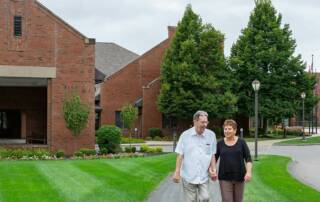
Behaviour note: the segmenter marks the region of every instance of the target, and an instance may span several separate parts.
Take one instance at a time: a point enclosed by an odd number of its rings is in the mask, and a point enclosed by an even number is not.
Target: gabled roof
[[[96,42],[95,53],[95,68],[102,72],[104,74],[105,74],[106,78],[118,71],[132,61],[136,59],[139,55],[120,46],[114,43],[108,43]]]
[[[54,13],[49,9],[41,3],[40,2],[36,0],[35,3],[42,9],[48,13],[49,13],[48,17],[50,17],[61,24],[70,31],[75,34],[79,37],[85,39],[85,41],[83,42],[90,44],[95,44],[95,39],[91,38],[88,38],[81,33],[80,32],[65,21]]]

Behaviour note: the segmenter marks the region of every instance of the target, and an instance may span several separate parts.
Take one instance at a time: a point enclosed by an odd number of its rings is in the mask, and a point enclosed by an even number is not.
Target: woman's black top
[[[216,159],[216,161],[220,158],[218,178],[219,180],[234,181],[243,181],[245,176],[246,172],[245,162],[252,162],[250,151],[244,139],[238,138],[237,142],[234,145],[230,146],[226,145],[223,139],[218,142],[217,145],[217,151],[215,155]]]

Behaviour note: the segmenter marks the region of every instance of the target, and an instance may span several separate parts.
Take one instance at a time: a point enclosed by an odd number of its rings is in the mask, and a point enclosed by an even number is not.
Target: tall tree
[[[226,117],[231,116],[237,109],[235,108],[237,99],[230,91],[232,81],[229,77],[229,71],[225,63],[225,59],[223,51],[224,36],[211,25],[207,23],[203,25],[200,17],[192,11],[191,5],[188,5],[182,19],[178,24],[177,29],[170,46],[165,54],[161,68],[161,91],[158,100],[159,111],[167,115],[179,119],[189,119],[195,111],[200,109],[205,110],[213,117]]]
[[[282,15],[277,13],[270,0],[256,0],[254,9],[251,14],[247,27],[243,31],[236,43],[232,46],[230,60],[230,65],[236,79],[237,83],[235,87],[235,91],[239,97],[238,105],[240,113],[250,116],[254,114],[254,93],[251,84],[254,79],[258,79],[261,83],[259,94],[259,112],[264,118],[264,120],[270,119],[276,122],[281,122],[282,119],[291,117],[297,113],[301,107],[301,99],[300,95],[302,91],[307,92],[306,105],[310,108],[315,104],[317,99],[313,94],[313,89],[316,82],[314,77],[308,74],[304,71],[306,66],[302,61],[300,55],[295,56],[296,41],[293,39],[292,34],[288,24],[281,25]]]

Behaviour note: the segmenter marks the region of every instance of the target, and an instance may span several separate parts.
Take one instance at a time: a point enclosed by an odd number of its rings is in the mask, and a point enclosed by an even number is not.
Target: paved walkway
[[[258,143],[258,154],[273,154],[292,157],[293,163],[290,164],[288,169],[291,174],[296,178],[302,182],[308,185],[313,187],[320,192],[320,175],[317,173],[320,169],[320,145],[298,146],[278,146],[273,144],[283,140],[271,140],[269,141],[262,141]],[[183,202],[183,196],[182,187],[181,183],[177,184],[171,181],[171,173],[159,186],[150,196],[147,202]],[[211,202],[216,202],[221,201],[220,190],[218,182],[214,182],[210,181],[211,198]],[[163,147],[164,151],[171,152],[172,150],[172,142],[157,142],[157,145]],[[254,142],[249,142],[248,145],[251,151],[252,157],[254,156]],[[317,134],[312,136],[318,136]]]

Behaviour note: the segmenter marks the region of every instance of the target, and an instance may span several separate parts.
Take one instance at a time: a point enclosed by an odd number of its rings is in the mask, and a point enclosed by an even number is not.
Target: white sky
[[[194,12],[200,15],[204,23],[209,23],[213,24],[215,28],[225,34],[225,55],[229,56],[231,45],[238,39],[241,29],[245,28],[248,22],[250,13],[254,7],[254,0],[38,0],[44,5],[65,21],[89,38],[95,38],[97,42],[113,42],[141,55],[163,40],[167,38],[167,25],[175,26],[182,17],[184,11],[187,4],[191,4]],[[308,67],[311,63],[311,55],[314,54],[314,67],[320,72],[320,47],[316,47],[320,44],[320,0],[272,0],[273,4],[277,11],[282,14],[282,23],[288,23],[295,39],[297,44],[296,53],[301,54],[304,61],[307,62]]]

